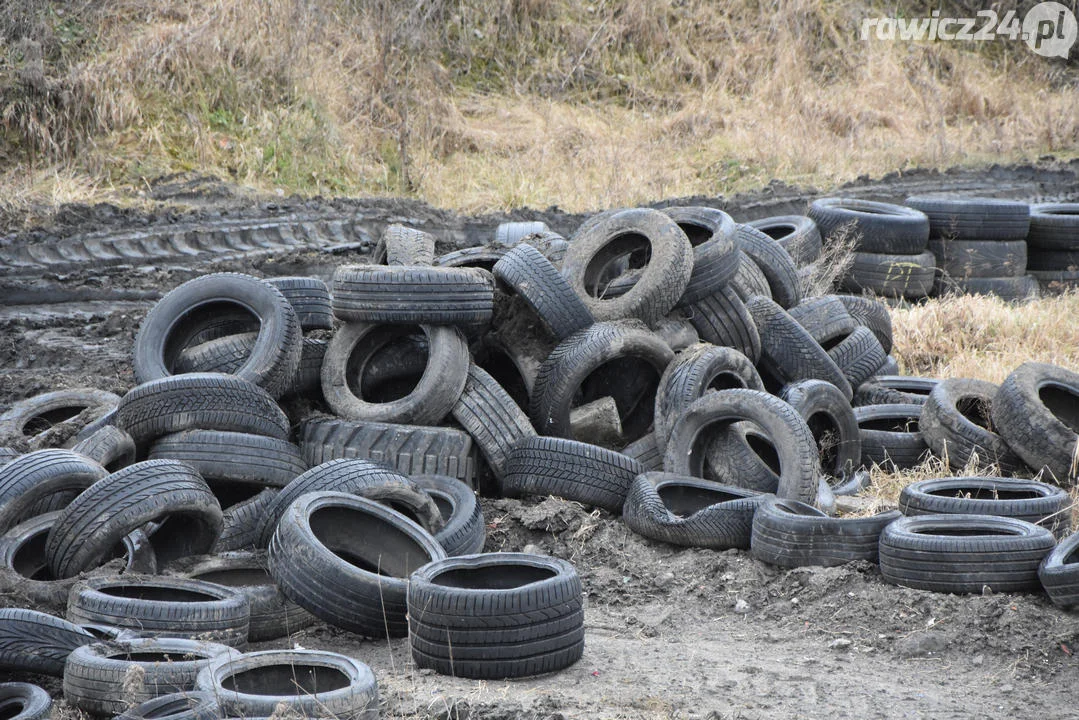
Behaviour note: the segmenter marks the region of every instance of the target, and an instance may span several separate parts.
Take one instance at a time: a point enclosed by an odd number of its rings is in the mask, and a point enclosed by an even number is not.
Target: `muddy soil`
[[[871,563],[783,571],[755,561],[745,552],[680,549],[639,538],[614,516],[558,499],[483,499],[488,532],[486,551],[530,550],[566,558],[577,564],[586,591],[586,649],[582,661],[561,673],[522,681],[478,682],[440,676],[412,668],[406,640],[372,641],[322,625],[263,647],[299,646],[344,652],[371,664],[383,695],[383,718],[952,718],[1077,717],[1079,615],[1057,610],[1043,594],[991,594],[963,597],[903,589],[886,584]],[[408,201],[300,200],[268,201],[205,178],[170,178],[157,185],[161,210],[141,214],[103,206],[66,208],[41,226],[27,229],[11,218],[0,250],[43,245],[85,234],[300,213],[364,215],[369,241],[263,248],[216,255],[105,265],[76,261],[60,270],[0,272],[0,286],[18,276],[0,291],[0,411],[18,399],[56,388],[90,385],[120,393],[134,385],[129,356],[137,325],[156,297],[193,276],[222,269],[264,276],[303,273],[328,277],[336,264],[363,260],[380,225],[401,220],[439,231],[443,250],[492,238],[495,224],[506,219],[540,219],[568,234],[582,218],[555,209],[469,219]],[[900,200],[908,194],[945,189],[1031,200],[1079,200],[1079,162],[970,171],[910,173],[854,183],[842,192],[875,199]],[[818,192],[776,184],[753,195],[693,200],[728,208],[737,220],[800,211]],[[42,680],[59,697],[59,681]]]

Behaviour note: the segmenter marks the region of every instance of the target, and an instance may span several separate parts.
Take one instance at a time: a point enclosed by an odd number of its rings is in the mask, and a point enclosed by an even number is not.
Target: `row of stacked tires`
[[[847,243],[855,249],[851,270],[839,281],[842,289],[853,292],[868,292],[885,297],[910,300],[953,293],[994,295],[1010,301],[1037,297],[1040,290],[1059,292],[1079,286],[1079,204],[1028,204],[1010,200],[932,196],[908,197],[905,206],[856,199],[828,198],[813,202],[809,211],[826,243]]]
[[[1073,484],[1079,390],[1079,375],[1030,362],[997,388],[897,377],[887,308],[852,295],[803,298],[797,265],[783,243],[712,208],[618,210],[591,218],[569,241],[533,223],[503,226],[494,244],[434,257],[434,237],[396,225],[386,231],[374,264],[338,267],[331,289],[313,277],[264,280],[229,272],[202,276],[171,291],[145,316],[136,338],[133,365],[138,385],[119,398],[95,391],[50,393],[19,403],[0,418],[0,429],[17,439],[0,476],[0,580],[35,606],[67,617],[11,608],[0,613],[0,665],[63,675],[66,701],[94,714],[146,717],[142,700],[200,707],[206,717],[269,716],[265,690],[286,675],[310,678],[293,696],[272,695],[273,703],[320,703],[340,717],[375,717],[378,689],[370,670],[356,659],[311,651],[240,652],[247,642],[282,638],[319,620],[367,637],[408,636],[414,664],[461,677],[506,678],[554,671],[575,663],[585,648],[581,579],[565,560],[521,553],[483,553],[485,526],[476,494],[555,495],[608,511],[644,537],[679,545],[742,549],[779,565],[879,561],[884,579],[913,587],[955,592],[1031,590],[1042,581],[1055,602],[1075,603],[1075,534],[1056,544],[1071,523],[1060,487],[1031,480],[982,477],[922,493],[934,497],[971,496],[951,506],[903,504],[910,516],[831,517],[835,493],[855,493],[865,485],[863,466],[922,458],[930,448],[952,464],[972,461]]]

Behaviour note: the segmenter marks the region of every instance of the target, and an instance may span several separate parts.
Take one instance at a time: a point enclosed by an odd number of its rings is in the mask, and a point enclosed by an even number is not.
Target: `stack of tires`
[[[925,213],[929,217],[930,233],[929,248],[935,256],[940,275],[937,281],[937,294],[956,292],[963,294],[993,295],[1006,300],[1025,300],[1038,296],[1037,280],[1027,274],[1027,247],[1026,240],[1030,225],[1029,206],[1025,203],[1007,200],[940,196],[919,196],[907,198],[907,205]]]
[[[1030,208],[1030,229],[1027,238],[1029,271],[1044,291],[1058,293],[1079,287],[1079,204],[1053,204],[1034,204]]]
[[[932,290],[935,264],[934,255],[926,249],[930,230],[929,220],[922,211],[902,206],[849,198],[825,198],[812,202],[808,215],[817,223],[825,244],[848,244],[854,251],[852,266],[840,282],[841,289],[856,293],[867,292],[887,298],[915,300],[927,297]]]

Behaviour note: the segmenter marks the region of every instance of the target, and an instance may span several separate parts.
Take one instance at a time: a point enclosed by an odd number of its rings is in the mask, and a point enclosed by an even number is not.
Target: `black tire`
[[[928,215],[931,237],[959,240],[991,240],[1004,241],[1025,239],[1030,229],[1030,209],[1026,202],[988,198],[976,198],[941,195],[907,197],[906,205]]]
[[[691,346],[680,353],[669,363],[661,376],[655,398],[654,427],[653,435],[660,454],[664,453],[670,432],[678,415],[692,403],[710,391],[737,388],[764,390],[764,385],[752,362],[742,353],[732,348],[720,347],[705,343]]]
[[[746,253],[739,249],[737,253],[740,262],[735,275],[730,282],[729,286],[744,303],[757,294],[771,299],[771,291],[767,278],[757,263],[752,260]]]
[[[531,245],[541,252],[556,268],[560,269],[569,243],[562,235],[552,231],[547,231],[540,233],[535,233],[522,239],[523,243]]]
[[[168,459],[182,461],[194,468],[204,479],[226,481],[272,487],[283,487],[309,468],[297,446],[285,441],[252,434],[206,430],[191,430],[161,437],[152,444],[147,459]]]
[[[1001,385],[992,402],[991,417],[994,427],[1008,445],[1023,461],[1037,472],[1047,472],[1060,484],[1076,478],[1079,473],[1076,468],[1079,439],[1079,374],[1051,364],[1027,362],[1011,373]]]
[[[267,488],[250,498],[224,509],[222,513],[223,525],[221,535],[211,548],[211,553],[220,553],[229,551],[252,550],[259,546],[259,533],[263,515],[269,505],[280,491],[275,488]]]
[[[364,459],[394,468],[403,475],[432,474],[449,475],[469,484],[475,484],[476,465],[472,438],[466,433],[454,428],[367,422],[355,422],[324,415],[315,415],[303,420],[299,430],[300,444],[306,463],[312,467],[337,459]]]
[[[562,273],[597,321],[637,318],[652,326],[669,312],[683,295],[691,276],[693,264],[693,248],[685,234],[674,221],[659,211],[643,208],[636,208],[615,213],[578,232],[563,258]],[[627,293],[611,299],[597,297],[603,269],[617,258],[636,252],[647,252],[648,259],[639,280]]]
[[[900,369],[897,359],[893,355],[889,354],[886,358],[885,362],[877,371],[871,379],[874,379],[881,376],[890,376],[899,375]]]
[[[127,432],[112,425],[104,425],[87,438],[73,445],[71,451],[87,457],[98,463],[108,471],[113,472],[131,464],[136,461],[136,450],[134,441]]]
[[[241,656],[229,647],[216,643],[176,638],[134,638],[86,645],[75,649],[68,658],[64,673],[63,690],[65,703],[95,715],[114,716],[161,695],[194,690],[198,673],[213,660],[222,657],[229,661],[237,661]]]
[[[503,478],[509,453],[521,439],[536,434],[527,416],[506,391],[493,377],[473,362],[469,368],[467,381],[459,399],[452,411],[453,417],[472,437],[496,477]]]
[[[455,267],[347,265],[338,267],[334,274],[332,291],[334,314],[342,320],[369,323],[393,323],[447,325],[469,325],[488,323],[492,318],[494,281],[488,273],[472,268]]]
[[[846,337],[833,346],[829,343],[825,345],[828,355],[842,372],[852,387],[857,387],[876,374],[887,361],[887,355],[877,338],[869,328],[858,326]]]
[[[436,238],[427,232],[395,223],[386,227],[382,234],[380,242],[384,246],[387,265],[410,266],[429,266],[433,264],[436,245]]]
[[[71,450],[47,449],[23,454],[0,468],[0,533],[5,532],[17,524],[40,514],[65,507],[87,488],[108,475],[108,471],[96,462]]]
[[[1072,250],[1048,250],[1031,248],[1028,254],[1028,261],[1026,266],[1028,270],[1044,272],[1061,271],[1074,271],[1079,268],[1079,247]],[[1075,242],[1079,246],[1079,239]]]
[[[918,255],[883,254],[863,252],[855,252],[852,266],[849,273],[841,282],[842,289],[857,293],[868,291],[880,296],[915,300],[928,297],[933,290],[935,277],[935,257],[931,252],[926,251]]]
[[[584,644],[584,618],[581,612],[582,584],[573,565],[561,559],[521,553],[493,553],[446,559],[422,567],[411,576],[408,595],[413,660],[419,667],[432,669],[442,674],[479,679],[496,679],[537,675],[567,668],[581,658]]]
[[[364,662],[336,653],[313,650],[266,650],[246,654],[234,659],[225,658],[207,665],[199,674],[196,685],[199,690],[217,698],[225,716],[251,718],[298,714],[302,717],[328,717],[343,720],[376,720],[379,716],[379,694],[374,674]]]
[[[852,388],[843,373],[822,347],[785,310],[766,298],[758,296],[751,299],[747,306],[757,325],[761,339],[761,357],[758,367],[781,385],[808,379],[819,379],[834,384],[847,397],[852,397]]]
[[[804,299],[802,303],[787,310],[788,314],[798,322],[819,345],[849,336],[860,323],[850,314],[842,301],[836,295],[826,295]]]
[[[877,465],[887,469],[910,469],[922,463],[931,452],[920,431],[919,422],[922,406],[913,404],[884,404],[858,407],[854,408],[855,417],[858,422],[862,450],[861,465],[866,468]]]
[[[127,710],[116,716],[115,720],[219,720],[223,715],[215,697],[208,693],[187,691],[158,696]]]
[[[929,395],[940,381],[939,379],[896,375],[877,375],[860,385],[853,400],[854,407],[889,404],[913,404],[924,405]]]
[[[302,331],[317,330],[332,330],[334,320],[329,289],[325,282],[318,278],[310,277],[280,277],[265,279],[266,283],[278,289],[294,309]]]
[[[1018,519],[979,515],[929,515],[917,517],[902,517],[887,526],[880,536],[879,559],[882,576],[889,583],[938,592],[982,594],[987,586],[993,593],[1026,591],[1038,587],[1038,568],[1043,559],[1053,548],[1055,539],[1049,530]]]
[[[96,642],[96,638],[88,631],[71,622],[42,612],[18,608],[1,608],[0,613],[0,669],[21,673],[32,673],[62,677],[67,656],[77,647]]]
[[[675,310],[672,314],[665,318],[653,329],[657,336],[675,352],[679,352],[701,341],[696,329],[683,315],[680,310]]]
[[[566,438],[573,438],[570,416],[573,404],[582,405],[606,396],[612,396],[617,406],[623,432],[627,441],[633,441],[646,434],[652,425],[656,390],[661,375],[673,357],[673,351],[653,333],[633,322],[600,322],[580,331],[562,341],[541,364],[532,391],[530,414],[534,427],[543,434]]]
[[[257,642],[286,637],[315,623],[317,619],[305,610],[287,599],[276,586],[267,569],[267,560],[264,552],[245,551],[186,557],[173,562],[163,570],[168,574],[223,586],[243,595],[247,599],[250,609],[249,642]]]
[[[796,266],[792,258],[782,246],[763,232],[747,225],[737,225],[736,241],[738,248],[758,266],[767,280],[771,296],[776,303],[785,308],[791,308],[801,301],[801,289]]]
[[[1064,489],[1032,480],[989,477],[961,477],[919,480],[904,487],[899,496],[899,509],[906,516],[934,514],[960,514],[989,515],[1015,518],[1048,528],[1057,538],[1061,537],[1071,529],[1071,497]]]
[[[798,267],[804,267],[816,261],[820,256],[822,249],[822,237],[815,221],[807,216],[792,215],[765,218],[749,222],[748,225],[764,233],[780,244],[788,253]]]
[[[1035,299],[1039,296],[1039,287],[1037,279],[1029,274],[1018,277],[982,278],[970,278],[955,280],[955,285],[963,294],[974,295],[989,295],[998,297],[1006,301],[1016,301],[1020,302]]]
[[[417,486],[407,477],[383,465],[362,459],[340,459],[329,461],[316,466],[299,476],[274,497],[265,507],[259,526],[258,537],[258,548],[266,548],[269,544],[280,519],[294,502],[304,494],[330,491],[340,493],[349,493],[358,495],[374,493],[379,488],[418,490]]]
[[[38,608],[64,613],[69,593],[77,579],[57,579],[49,569],[45,547],[48,534],[63,512],[53,511],[32,518],[16,525],[0,536],[0,593],[15,592]],[[124,537],[110,552],[110,561],[95,571],[109,573],[118,571],[151,574],[157,571],[156,558],[148,538],[143,530],[139,529]],[[122,557],[123,562],[110,562]]]
[[[1058,606],[1068,608],[1079,606],[1079,565],[1076,561],[1076,551],[1079,546],[1079,533],[1073,533],[1058,544],[1044,559],[1039,569],[1039,580],[1053,603]]]
[[[435,259],[434,265],[438,267],[459,268],[475,268],[492,272],[495,264],[508,252],[508,248],[484,246],[466,248],[445,254]]]
[[[1060,294],[1079,287],[1079,269],[1074,270],[1054,271],[1041,271],[1031,270],[1028,274],[1036,279],[1040,292],[1051,295]]]
[[[710,437],[709,428],[718,424],[746,420],[755,423],[770,440],[777,453],[780,469],[777,496],[810,502],[817,496],[819,464],[813,436],[808,426],[791,406],[775,397],[761,391],[733,389],[708,394],[688,407],[677,419],[668,442],[663,469],[676,474],[702,477],[707,447]]]
[[[260,388],[237,376],[213,373],[197,373],[164,378],[139,385],[123,396],[118,407],[115,424],[129,433],[138,447],[163,435],[193,429],[244,432],[286,440],[290,429],[288,419],[272,397]]]
[[[178,557],[207,552],[221,534],[222,520],[220,506],[206,483],[190,466],[178,461],[152,460],[132,465],[97,482],[77,497],[65,510],[50,532],[46,547],[50,568],[56,578],[68,578],[99,564],[123,537],[150,522],[158,523],[149,537],[158,561],[163,564]]]
[[[737,271],[740,260],[735,243],[736,225],[728,214],[718,209],[696,206],[663,207],[663,212],[683,230],[693,247],[693,266],[689,281],[676,306],[684,306],[710,296],[725,287]]]
[[[783,389],[782,399],[794,408],[806,423],[813,435],[823,471],[833,479],[829,484],[836,485],[852,475],[861,463],[861,438],[853,408],[839,390],[829,383],[815,380],[810,380],[788,385]]]
[[[121,398],[113,393],[93,388],[75,388],[38,394],[15,403],[0,416],[0,439],[6,438],[17,439],[37,438],[57,424],[79,418],[81,424],[87,424],[105,415],[116,407]],[[84,416],[86,410],[92,411]]]
[[[247,598],[234,589],[211,583],[173,577],[125,575],[121,576],[88,578],[79,582],[71,591],[67,613],[70,619],[81,624],[95,624],[129,629],[145,637],[183,638],[209,641],[240,648],[247,643],[251,611]]]
[[[495,277],[506,283],[531,307],[557,338],[561,340],[579,330],[592,324],[594,320],[588,308],[562,275],[536,248],[526,244],[520,244],[508,251],[505,256],[496,263],[493,270]]]
[[[471,554],[482,551],[486,536],[486,528],[482,511],[474,490],[458,479],[448,476],[433,474],[413,476],[412,481],[433,499],[440,512],[443,522],[442,528],[433,535],[449,557]]]
[[[178,354],[191,342],[191,329],[204,318],[234,307],[253,313],[259,322],[258,338],[247,359],[237,372],[237,376],[265,389],[272,397],[279,397],[289,385],[300,360],[302,331],[292,306],[280,291],[257,278],[237,273],[215,273],[196,278],[181,285],[164,296],[145,317],[136,336],[134,352],[134,371],[138,382],[143,383],[171,376]]]
[[[1030,206],[1030,223],[1027,241],[1031,249],[1054,251],[1068,251],[1079,250],[1079,203],[1043,203]]]
[[[5,682],[0,684],[0,705],[4,710],[4,716],[10,720],[49,720],[52,703],[52,699],[44,689],[33,684],[21,682]]]
[[[688,547],[700,547],[720,550],[736,548],[748,549],[754,513],[766,496],[743,489],[727,486],[701,479],[660,472],[647,472],[638,476],[631,485],[623,509],[623,518],[627,526],[636,533],[653,540]]]
[[[1027,268],[1027,246],[1024,240],[1009,241],[936,239],[929,242],[929,250],[935,255],[937,268],[953,279],[1018,277],[1025,275]]]
[[[548,225],[541,221],[515,221],[501,223],[496,227],[494,243],[499,246],[508,247],[514,247],[532,236],[550,233]]]
[[[176,374],[204,372],[235,374],[249,356],[257,338],[256,333],[240,333],[215,339],[189,347],[180,352],[174,368]],[[314,390],[319,389],[321,368],[327,345],[325,340],[304,337],[302,341],[300,363],[282,395],[308,394]]]
[[[878,558],[878,545],[882,529],[901,516],[897,510],[887,511],[868,517],[834,518],[807,504],[778,498],[765,499],[758,508],[752,520],[751,556],[768,564],[786,567],[817,566],[834,566],[856,561],[876,562]]]
[[[653,471],[661,471],[663,466],[663,454],[658,447],[654,431],[621,449],[620,453],[637,461],[646,472]]]
[[[269,570],[284,594],[316,616],[333,625],[369,637],[400,637],[407,634],[406,601],[407,579],[415,570],[429,562],[446,558],[439,543],[419,526],[398,513],[374,501],[340,492],[321,492],[302,495],[288,507],[277,526],[269,546]]]
[[[982,465],[995,464],[1005,473],[1012,474],[1027,469],[1023,461],[994,430],[991,415],[992,402],[999,388],[991,382],[961,378],[949,378],[938,383],[926,400],[920,417],[919,426],[926,443],[935,455],[945,460],[950,468],[959,469],[965,468],[976,454]]]
[[[616,514],[620,513],[630,484],[637,475],[644,471],[638,462],[617,452],[589,444],[554,437],[530,437],[521,441],[510,453],[504,485],[508,492],[533,495],[553,495],[604,509]]]
[[[826,245],[848,238],[854,240],[854,249],[862,253],[917,254],[925,250],[930,230],[929,220],[924,213],[904,206],[850,198],[822,198],[810,204],[809,217],[815,221]]]
[[[740,421],[719,426],[712,431],[707,445],[702,477],[711,481],[763,493],[775,493],[779,487],[781,470],[780,461],[773,442],[770,437],[752,422]]]
[[[838,300],[843,303],[849,313],[860,324],[870,329],[876,336],[886,353],[891,353],[893,345],[893,331],[891,317],[887,306],[883,303],[872,298],[848,295],[837,295]]]
[[[761,353],[761,340],[758,329],[747,307],[734,289],[729,287],[683,308],[683,313],[697,331],[702,341],[715,345],[734,348],[745,355],[753,362],[757,362]]]
[[[365,400],[362,383],[366,365],[374,355],[387,346],[414,333],[416,326],[349,323],[340,329],[329,343],[322,367],[322,391],[327,402],[336,414],[349,420],[419,424],[437,424],[450,412],[460,396],[467,378],[469,363],[468,345],[460,331],[452,327],[428,325],[417,326],[428,339],[428,360],[422,375],[414,387],[403,396],[383,402]]]

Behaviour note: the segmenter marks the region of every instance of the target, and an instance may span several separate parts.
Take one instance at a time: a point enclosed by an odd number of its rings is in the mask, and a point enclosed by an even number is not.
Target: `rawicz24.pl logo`
[[[918,41],[926,40],[987,42],[1000,38],[1024,41],[1034,52],[1044,56],[1067,58],[1079,34],[1079,25],[1072,10],[1059,2],[1042,2],[1029,10],[1021,21],[1013,9],[1000,16],[994,10],[981,10],[972,18],[940,17],[940,11],[933,11],[930,17],[912,18],[881,17],[863,19],[860,30],[861,39]]]

